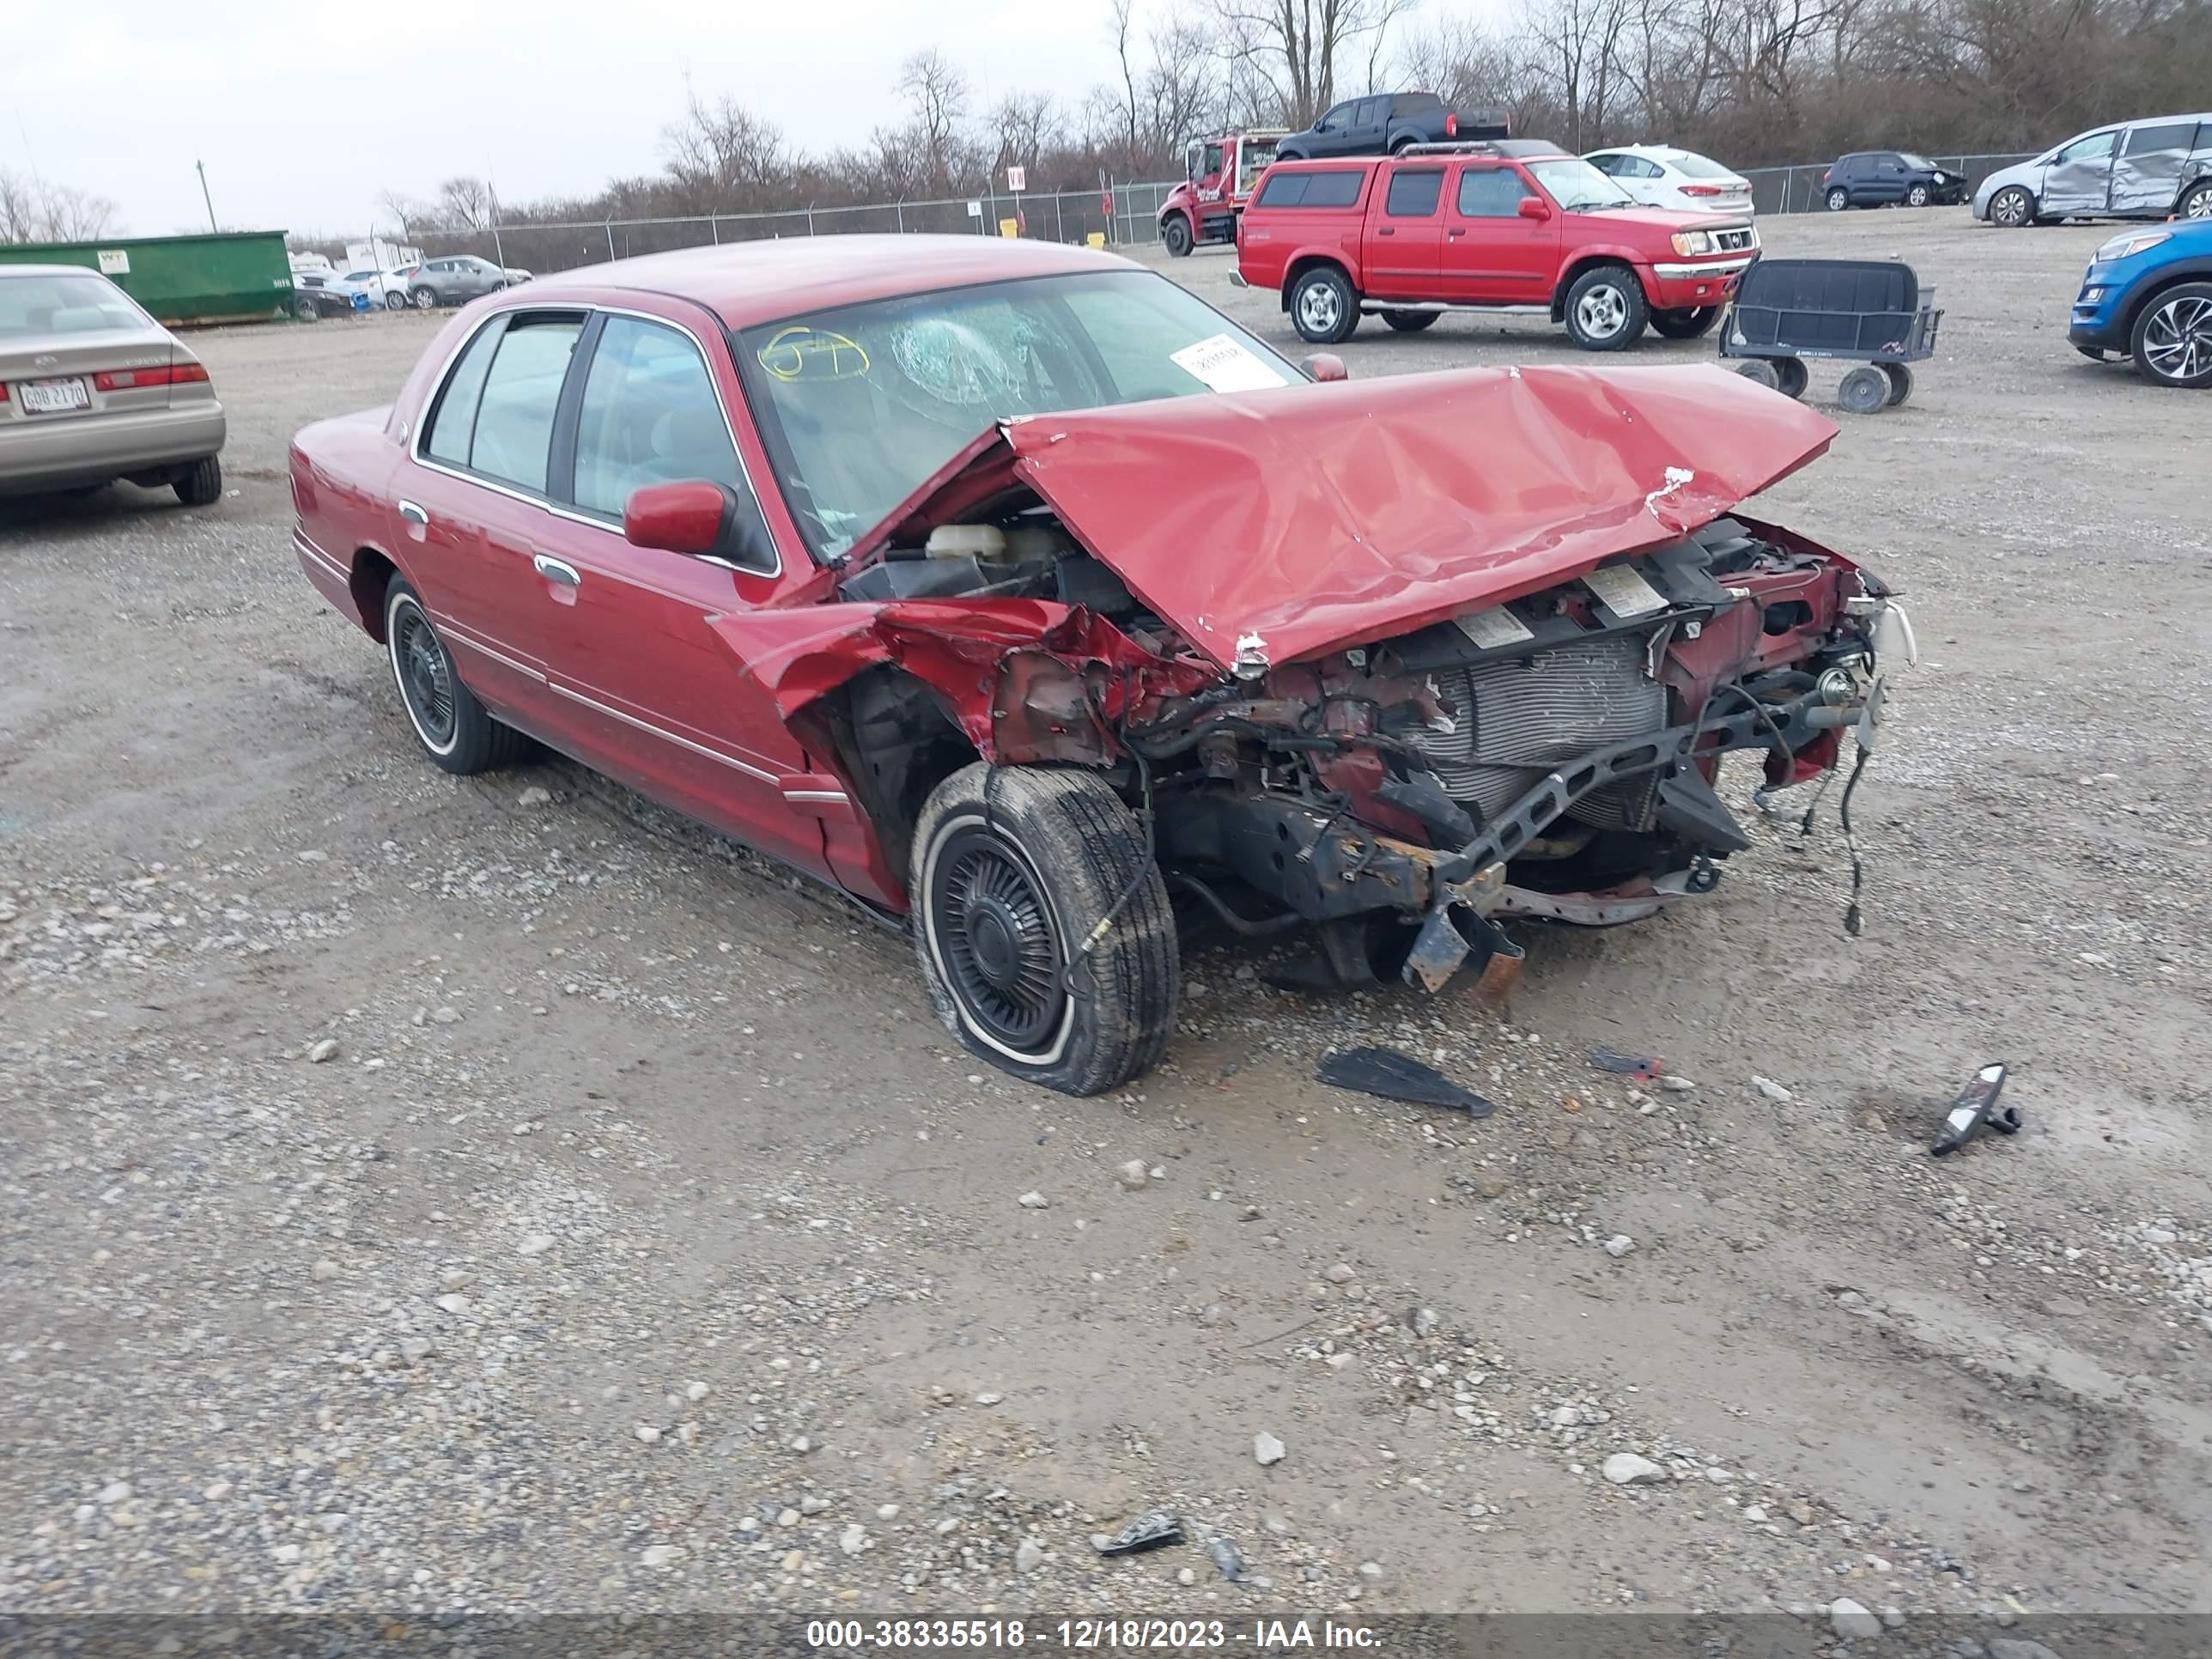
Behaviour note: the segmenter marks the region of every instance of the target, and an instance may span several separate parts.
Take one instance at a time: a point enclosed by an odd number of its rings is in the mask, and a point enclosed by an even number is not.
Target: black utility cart
[[[1736,362],[1737,372],[1794,398],[1802,397],[1808,383],[1808,359],[1833,359],[1861,363],[1845,374],[1838,389],[1838,401],[1850,412],[1868,414],[1905,402],[1914,385],[1908,364],[1932,356],[1942,313],[1933,308],[1934,288],[1922,286],[1911,267],[1893,261],[1760,258],[1743,275],[1720,331],[1720,356]]]

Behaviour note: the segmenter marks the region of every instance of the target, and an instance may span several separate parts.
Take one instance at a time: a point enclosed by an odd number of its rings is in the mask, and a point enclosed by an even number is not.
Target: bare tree
[[[926,178],[933,186],[946,187],[971,173],[963,133],[969,117],[969,88],[965,73],[933,48],[914,53],[904,61],[896,89],[908,103],[908,134],[919,151]]]
[[[439,187],[439,205],[448,228],[473,231],[488,228],[491,223],[493,198],[490,185],[482,179],[464,175],[446,179]]]
[[[1125,146],[1125,160],[1133,161],[1139,153],[1138,74],[1134,63],[1136,43],[1133,19],[1133,0],[1112,0],[1108,31],[1115,49],[1121,90],[1119,98],[1119,106],[1123,120],[1122,139]]]
[[[1277,86],[1286,119],[1306,123],[1337,100],[1339,70],[1387,33],[1392,23],[1411,8],[1411,0],[1231,0],[1226,15],[1236,39],[1237,54],[1265,73]]]
[[[784,180],[790,169],[781,129],[724,94],[709,105],[693,94],[688,100],[684,117],[663,129],[663,145],[671,179],[702,210],[756,207]]]
[[[33,185],[11,172],[0,171],[0,244],[24,244],[38,240],[38,193]]]
[[[1054,134],[1060,129],[1061,120],[1055,101],[1048,93],[1011,93],[1000,100],[988,118],[994,154],[993,170],[996,173],[1010,164],[1037,167]]]
[[[53,185],[0,170],[0,243],[70,242],[94,240],[108,234],[114,228],[118,210],[112,200],[69,185]]]

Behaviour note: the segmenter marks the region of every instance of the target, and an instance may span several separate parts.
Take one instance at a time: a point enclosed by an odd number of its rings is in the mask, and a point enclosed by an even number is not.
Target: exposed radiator
[[[1477,805],[1486,818],[1511,803],[1555,766],[1597,747],[1664,728],[1665,690],[1644,674],[1647,642],[1638,635],[1619,635],[1552,647],[1522,659],[1440,671],[1431,676],[1439,692],[1459,710],[1455,732],[1410,733],[1454,799]],[[1653,782],[1641,780],[1600,790],[1570,810],[1569,816],[1601,827],[1642,828],[1646,822]]]

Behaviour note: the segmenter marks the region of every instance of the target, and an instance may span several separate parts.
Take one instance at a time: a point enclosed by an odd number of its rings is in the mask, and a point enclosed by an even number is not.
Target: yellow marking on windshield
[[[793,325],[779,331],[756,355],[763,368],[779,380],[787,382],[806,380],[838,380],[866,375],[871,364],[865,349],[845,335],[805,325]]]

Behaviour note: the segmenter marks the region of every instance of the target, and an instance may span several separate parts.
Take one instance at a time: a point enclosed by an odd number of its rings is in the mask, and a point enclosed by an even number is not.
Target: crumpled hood
[[[1013,421],[980,437],[854,550],[862,559],[898,534],[915,535],[1018,479],[1044,501],[1085,550],[1118,573],[1138,598],[1220,667],[1260,658],[1275,665],[1405,632],[1567,580],[1609,557],[1664,544],[1714,519],[1824,452],[1838,428],[1817,412],[1718,368],[1542,368],[1467,370],[1170,399]]]

